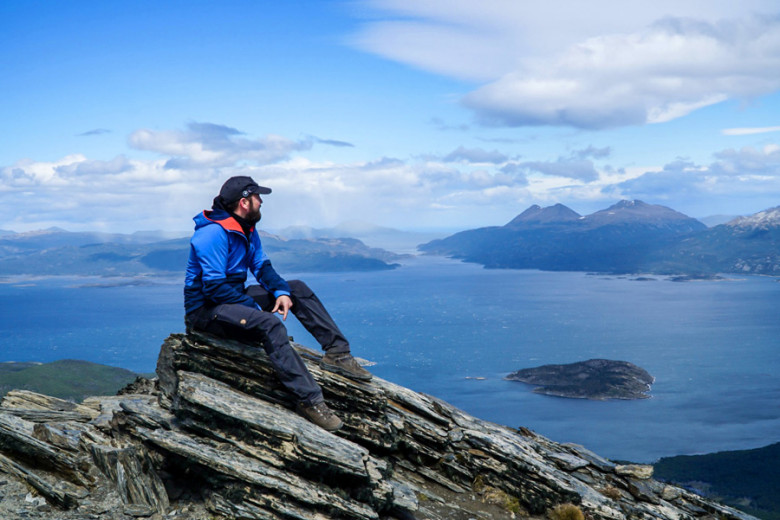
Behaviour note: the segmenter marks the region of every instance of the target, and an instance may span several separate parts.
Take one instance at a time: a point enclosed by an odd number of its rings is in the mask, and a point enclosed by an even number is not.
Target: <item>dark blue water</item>
[[[780,441],[780,321],[778,315],[780,284],[772,278],[753,277],[707,282],[636,281],[625,278],[531,271],[492,270],[436,258],[421,258],[391,272],[299,275],[319,294],[353,344],[355,354],[377,362],[372,371],[380,377],[440,397],[481,418],[513,426],[525,426],[555,440],[579,443],[609,458],[650,462],[662,456],[753,448]],[[182,332],[180,279],[139,286],[82,287],[107,280],[44,279],[0,284],[0,310],[2,314],[1,360],[51,360],[74,357],[144,372],[153,371],[160,345],[170,332]],[[599,402],[534,395],[528,385],[502,380],[507,373],[524,367],[580,361],[591,358],[627,360],[644,368],[657,378],[649,400]],[[290,317],[287,328],[297,341],[315,347],[312,338]]]

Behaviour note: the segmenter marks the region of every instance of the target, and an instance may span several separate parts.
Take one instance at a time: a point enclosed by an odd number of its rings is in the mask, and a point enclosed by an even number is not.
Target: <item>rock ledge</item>
[[[525,429],[517,430],[476,419],[440,400],[377,378],[365,384],[318,370],[319,354],[297,345],[330,403],[346,424],[337,435],[323,431],[295,414],[262,349],[203,335],[174,335],[163,343],[158,363],[156,385],[135,385],[133,393],[109,397],[94,397],[77,404],[20,390],[9,393],[0,407],[0,518],[129,520],[133,518],[242,519],[272,520],[381,519],[403,520],[540,517],[561,503],[576,503],[590,519],[678,519],[712,518],[748,520],[752,517],[694,494],[653,480],[645,467],[620,467],[580,446],[552,442]]]

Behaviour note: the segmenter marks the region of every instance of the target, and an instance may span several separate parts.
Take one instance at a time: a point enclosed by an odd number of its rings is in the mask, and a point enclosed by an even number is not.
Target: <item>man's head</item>
[[[265,195],[270,194],[272,190],[266,187],[260,186],[249,176],[234,176],[225,181],[221,188],[219,196],[223,204],[228,207],[234,204],[243,198],[249,198],[252,194]]]
[[[225,181],[215,202],[219,201],[221,206],[231,212],[254,223],[260,220],[260,207],[262,200],[259,195],[271,194],[272,189],[258,185],[251,177],[245,176],[234,176]]]

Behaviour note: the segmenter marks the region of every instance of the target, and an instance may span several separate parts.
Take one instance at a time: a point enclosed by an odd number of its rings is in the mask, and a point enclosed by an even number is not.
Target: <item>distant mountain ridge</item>
[[[664,206],[648,204],[638,200],[623,200],[604,210],[598,211],[583,218],[583,222],[591,228],[612,225],[619,225],[634,224],[646,226],[653,226],[670,229],[679,232],[697,231],[706,228],[704,224],[693,218]]]
[[[533,223],[546,224],[561,222],[569,222],[579,220],[583,218],[581,215],[562,204],[556,204],[556,205],[544,208],[538,205],[533,205],[504,226],[507,227],[519,227]]]
[[[379,226],[360,221],[346,221],[334,227],[324,228],[317,228],[306,226],[290,226],[279,230],[279,234],[291,239],[346,238],[344,237],[356,238],[371,246],[404,253],[413,253],[419,244],[445,236],[447,233],[439,232],[404,231],[398,229]]]
[[[722,272],[732,272],[780,275],[780,207],[771,209],[710,228],[697,220],[665,206],[649,204],[638,200],[625,200],[585,217],[561,204],[543,208],[537,205],[532,206],[504,225],[469,230],[421,245],[419,249],[425,253],[449,256],[493,268],[507,268],[625,273],[689,274],[706,275]]]
[[[726,223],[728,227],[743,229],[758,229],[767,230],[780,227],[780,206],[768,209],[746,217],[739,217]]]
[[[166,234],[151,232],[122,234],[71,232],[60,229],[50,229],[41,231],[0,235],[0,275],[76,275],[127,276],[183,273],[189,253],[189,238],[164,239]],[[369,271],[393,269],[400,256],[385,250],[369,247],[357,239],[289,239],[261,232],[264,249],[270,254],[275,267],[280,273],[299,272]]]

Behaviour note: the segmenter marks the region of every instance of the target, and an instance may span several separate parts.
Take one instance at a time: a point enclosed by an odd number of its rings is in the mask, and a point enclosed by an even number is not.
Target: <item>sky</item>
[[[356,221],[400,229],[453,231],[506,223],[529,206],[563,204],[585,216],[627,198],[667,206],[691,216],[746,215],[780,205],[780,4],[775,0],[589,0],[522,0],[176,1],[70,1],[0,0],[0,229],[24,232],[56,226],[72,231],[130,232],[149,229],[188,234],[194,214],[209,208],[223,181],[234,175],[248,175],[274,192],[264,198],[262,227],[275,230],[296,224],[320,228]]]

